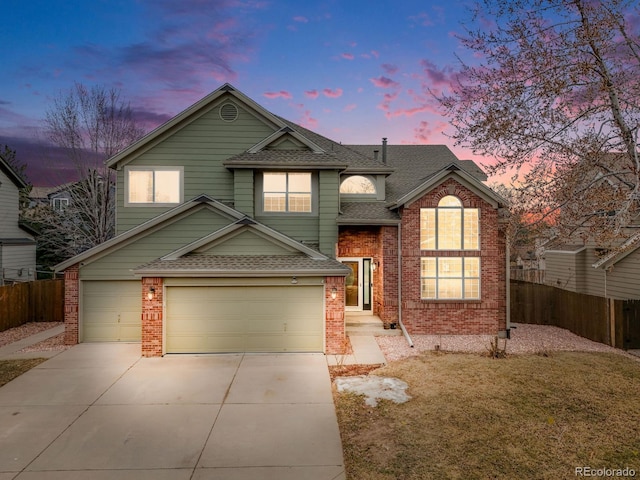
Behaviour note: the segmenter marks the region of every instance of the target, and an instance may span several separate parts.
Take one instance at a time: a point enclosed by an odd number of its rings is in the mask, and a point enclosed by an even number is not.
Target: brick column
[[[79,315],[79,270],[78,263],[64,270],[64,303],[65,345],[74,345],[79,343],[79,333],[78,329]]]
[[[345,281],[343,276],[338,277],[325,277],[325,320],[326,354],[340,354],[345,353],[346,342],[345,323],[344,309],[345,301]],[[332,298],[332,291],[335,287],[336,293],[336,299]]]
[[[147,357],[157,357],[162,356],[163,346],[163,279],[154,277],[146,277],[141,280],[142,290],[142,309],[141,324],[142,332],[141,336],[142,346],[142,356]],[[149,298],[150,289],[154,288],[153,298]]]

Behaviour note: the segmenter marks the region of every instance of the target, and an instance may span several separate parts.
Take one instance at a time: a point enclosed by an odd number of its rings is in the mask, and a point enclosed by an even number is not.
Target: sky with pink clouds
[[[462,22],[469,18],[469,0],[432,1],[424,0],[334,0],[314,1],[280,0],[1,0],[4,21],[0,34],[2,73],[0,77],[0,142],[16,150],[19,159],[28,163],[31,182],[37,185],[55,184],[54,177],[42,173],[60,164],[60,152],[47,146],[42,122],[54,98],[77,83],[119,88],[146,130],[161,124],[227,81],[272,112],[345,144],[374,144],[386,136],[391,144],[447,144],[462,159],[471,158],[487,162],[458,147],[444,134],[450,128],[428,90],[439,93],[451,82],[460,66],[458,58],[469,59],[453,34],[464,32]]]

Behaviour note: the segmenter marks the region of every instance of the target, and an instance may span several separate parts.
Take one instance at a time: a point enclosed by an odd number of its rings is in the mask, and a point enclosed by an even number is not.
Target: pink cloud
[[[422,144],[434,143],[433,137],[441,134],[445,131],[448,126],[448,124],[444,122],[438,121],[432,126],[429,122],[425,121],[421,121],[419,125],[414,130],[414,140],[415,140]]]
[[[350,60],[354,60],[354,55],[350,53],[342,53],[341,56],[343,59]]]
[[[323,93],[326,97],[331,98],[337,98],[343,95],[343,91],[341,88],[337,88],[334,90],[328,89],[330,88],[325,88],[324,90],[323,88]]]
[[[371,78],[370,80],[374,85],[375,86],[381,88],[396,88],[400,86],[400,84],[394,81],[387,77],[382,76],[378,78]]]
[[[355,104],[347,104],[343,109],[344,112],[350,112],[356,109],[357,107],[357,105]]]
[[[371,53],[375,58],[379,58],[379,52],[375,50],[372,50]]]
[[[409,17],[410,20],[419,25],[424,26],[432,26],[435,24],[434,23],[430,16],[426,13],[422,12],[417,15]]]
[[[399,68],[395,65],[391,64],[382,64],[382,67],[385,72],[386,73],[390,75],[397,73],[398,69]]]
[[[389,118],[401,117],[402,116],[410,117],[419,113],[429,112],[433,112],[433,108],[428,105],[422,105],[417,107],[409,108],[400,108],[392,111],[388,111],[386,115]]]
[[[290,99],[292,98],[292,94],[289,92],[282,90],[278,92],[266,92],[262,95],[266,97],[266,98],[273,99],[279,98]]]
[[[307,98],[313,99],[317,99],[319,95],[318,91],[314,89],[315,90],[305,91],[304,94]]]
[[[447,67],[440,69],[432,62],[423,58],[420,63],[427,78],[431,85],[446,86],[451,85],[454,77],[456,73],[451,67]]]
[[[294,18],[293,16],[293,21],[300,23],[307,23],[309,22],[308,18],[307,18],[303,16],[295,16]]]
[[[304,110],[302,118],[299,122],[299,124],[306,128],[311,129],[313,129],[317,128],[318,122],[318,120],[312,117],[311,114],[310,110]]]

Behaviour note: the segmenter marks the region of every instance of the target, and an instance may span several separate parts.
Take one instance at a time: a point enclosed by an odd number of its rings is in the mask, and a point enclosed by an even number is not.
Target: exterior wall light
[[[147,295],[147,299],[149,300],[153,300],[155,293],[155,289],[154,287],[150,287],[148,292]]]
[[[331,291],[331,298],[335,300],[337,296],[337,288],[335,287],[333,287]]]
[[[292,276],[291,284],[297,284],[298,282],[297,278],[294,276],[293,278]]]

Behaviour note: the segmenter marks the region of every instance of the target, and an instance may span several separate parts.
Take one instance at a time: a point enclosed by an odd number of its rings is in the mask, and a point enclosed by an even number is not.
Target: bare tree
[[[78,181],[64,186],[63,190],[69,195],[69,205],[59,210],[48,208],[41,209],[36,218],[44,232],[41,241],[49,248],[56,259],[68,258],[113,237],[115,230],[115,184],[114,173],[104,165],[106,160],[141,137],[144,132],[134,121],[130,105],[121,99],[118,91],[98,86],[88,89],[80,84],[75,84],[73,88],[54,99],[45,117],[46,134],[54,144],[65,149],[77,172]]]
[[[469,147],[479,154],[495,157],[499,162],[488,173],[501,173],[515,169],[514,185],[528,196],[527,204],[536,218],[555,222],[557,234],[569,236],[579,232],[600,242],[608,243],[623,235],[627,226],[638,220],[640,196],[640,160],[638,152],[638,133],[640,122],[640,40],[637,26],[640,15],[640,8],[636,0],[482,0],[474,11],[473,24],[482,24],[482,28],[468,29],[461,43],[481,61],[478,65],[465,64],[452,90],[438,99],[456,130],[453,136],[457,144]]]

